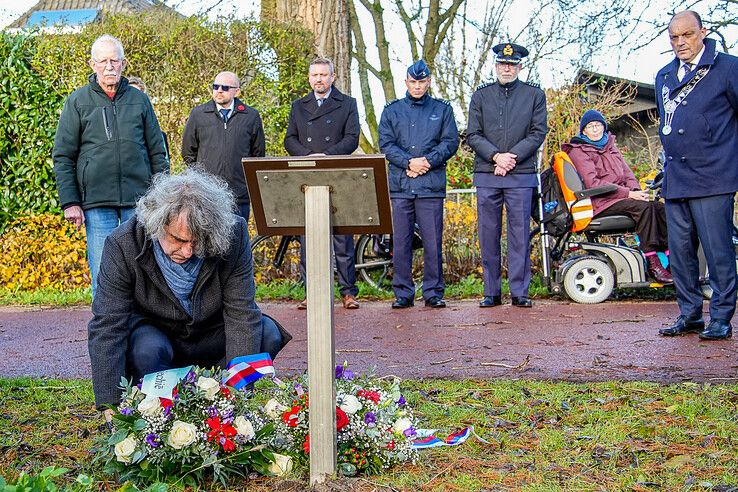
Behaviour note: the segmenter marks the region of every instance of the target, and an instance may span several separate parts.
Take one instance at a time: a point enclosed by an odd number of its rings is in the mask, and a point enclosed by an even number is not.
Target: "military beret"
[[[418,80],[422,80],[430,76],[430,71],[425,62],[421,59],[412,64],[407,70],[407,75],[413,79]]]
[[[528,56],[529,52],[525,47],[512,43],[502,43],[493,47],[492,49],[496,56],[495,61],[497,63],[513,64],[514,65],[521,63],[522,59]]]

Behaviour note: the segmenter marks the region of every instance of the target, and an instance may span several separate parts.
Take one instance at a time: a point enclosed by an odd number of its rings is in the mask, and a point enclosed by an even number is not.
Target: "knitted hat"
[[[591,109],[586,111],[582,117],[580,124],[580,133],[582,133],[585,126],[589,123],[593,121],[597,121],[601,122],[604,126],[604,132],[606,133],[608,129],[607,123],[604,117],[601,113],[593,109]]]

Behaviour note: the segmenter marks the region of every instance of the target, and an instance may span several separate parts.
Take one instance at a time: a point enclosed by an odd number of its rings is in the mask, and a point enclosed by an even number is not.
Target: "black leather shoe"
[[[533,305],[533,303],[528,297],[522,296],[518,297],[512,297],[512,305],[518,307],[531,308]]]
[[[438,308],[443,308],[447,307],[445,302],[441,297],[437,296],[433,296],[425,301],[425,306],[427,307]]]
[[[414,301],[412,299],[406,298],[396,298],[396,299],[392,304],[392,308],[395,309],[400,309],[412,307],[414,305]]]
[[[660,329],[659,334],[663,336],[678,336],[686,334],[699,332],[703,330],[705,326],[704,319],[687,319],[684,315],[680,315],[672,326]]]
[[[711,319],[711,320],[705,329],[699,333],[699,338],[706,340],[717,340],[729,338],[732,336],[732,327],[730,323],[726,321],[718,319]]]
[[[502,304],[501,297],[502,296],[497,295],[493,296],[485,296],[479,303],[479,307],[483,308],[492,307],[498,306]]]

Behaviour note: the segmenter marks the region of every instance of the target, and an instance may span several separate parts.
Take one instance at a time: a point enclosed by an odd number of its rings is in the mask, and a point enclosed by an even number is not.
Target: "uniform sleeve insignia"
[[[540,84],[534,82],[526,81],[525,83],[530,86],[536,88],[541,88]]]
[[[492,85],[492,82],[486,82],[481,84],[474,90],[479,90],[491,85]]]
[[[384,107],[386,108],[399,101],[401,99],[396,99],[391,101],[390,101],[386,103]]]

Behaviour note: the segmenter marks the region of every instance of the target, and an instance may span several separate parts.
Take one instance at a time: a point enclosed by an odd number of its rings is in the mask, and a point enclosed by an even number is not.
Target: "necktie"
[[[222,118],[224,122],[227,122],[230,109],[222,109],[218,110],[220,111]]]
[[[324,103],[325,99],[323,98],[318,98],[317,101],[318,107],[322,107],[320,106]]]
[[[692,64],[690,63],[686,63],[683,65],[684,69],[684,73],[683,78],[685,78],[688,76],[692,69]]]

